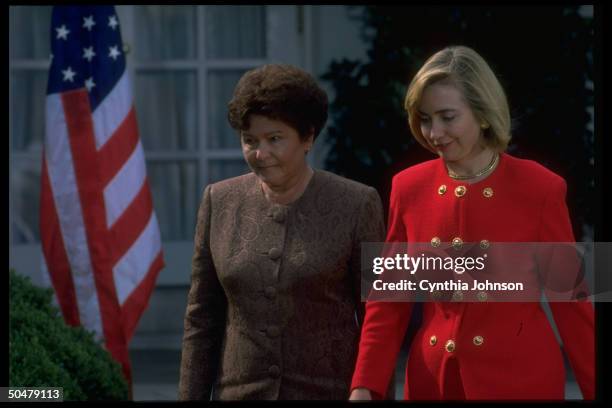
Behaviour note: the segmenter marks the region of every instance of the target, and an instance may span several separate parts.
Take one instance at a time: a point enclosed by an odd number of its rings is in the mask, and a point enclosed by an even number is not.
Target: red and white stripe
[[[41,238],[46,266],[57,295],[58,302],[68,323],[75,325],[81,324],[105,340],[108,348],[126,357],[127,350],[118,351],[121,343],[127,345],[146,306],[159,272],[164,266],[158,222],[154,212],[150,187],[147,179],[144,154],[139,138],[129,77],[126,71],[111,92],[95,111],[91,113],[87,91],[83,89],[47,96],[45,144],[42,173],[41,208]]]

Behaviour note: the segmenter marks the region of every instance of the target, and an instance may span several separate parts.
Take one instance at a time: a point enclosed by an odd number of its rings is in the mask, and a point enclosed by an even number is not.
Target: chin
[[[462,160],[466,157],[462,153],[462,152],[457,150],[453,148],[443,152],[439,152],[440,157],[444,160],[448,162],[457,162]]]
[[[458,160],[460,158],[455,154],[454,154],[446,152],[438,152],[439,155],[444,161],[449,162],[454,162]]]
[[[261,181],[271,186],[275,186],[282,185],[283,183],[283,177],[279,177],[278,175],[264,174],[267,172],[258,172],[260,173],[256,173],[256,174]]]

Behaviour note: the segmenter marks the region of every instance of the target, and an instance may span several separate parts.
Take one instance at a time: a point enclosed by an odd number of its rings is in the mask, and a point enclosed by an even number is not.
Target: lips
[[[453,143],[453,141],[448,141],[450,142],[440,143],[434,144],[434,147],[439,150],[445,150],[449,145]]]
[[[271,168],[276,167],[278,166],[274,165],[271,165],[261,166],[260,165],[256,166],[257,168],[262,170]]]

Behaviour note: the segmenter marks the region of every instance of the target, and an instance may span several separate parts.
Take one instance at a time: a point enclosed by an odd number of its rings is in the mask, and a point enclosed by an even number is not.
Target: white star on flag
[[[108,25],[114,30],[115,30],[118,24],[119,24],[115,15],[109,17],[109,21]]]
[[[72,70],[70,66],[65,70],[62,70],[62,74],[64,75],[63,80],[63,81],[67,81],[74,82],[74,76],[77,74],[73,71]]]
[[[120,54],[120,53],[118,49],[118,46],[112,46],[114,47],[109,47],[109,57],[113,58],[115,61]]]
[[[87,88],[88,92],[91,92],[91,89],[96,86],[96,85],[93,80],[93,77],[89,77],[85,82],[85,87]]]
[[[96,24],[94,20],[93,19],[93,15],[88,16],[90,17],[84,17],[84,21],[83,26],[85,28],[89,31],[91,31],[92,27]]]
[[[84,51],[83,58],[88,60],[88,62],[91,62],[91,59],[96,55],[94,51],[93,50],[93,46],[89,46],[91,47],[85,48],[82,50]]]
[[[66,26],[64,25],[60,26],[62,27],[56,28],[57,34],[56,40],[57,39],[62,39],[67,40],[67,36],[70,32],[70,30],[67,30]]]

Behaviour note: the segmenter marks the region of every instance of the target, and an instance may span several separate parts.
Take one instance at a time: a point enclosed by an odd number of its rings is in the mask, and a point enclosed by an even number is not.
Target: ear
[[[311,150],[314,142],[314,129],[312,126],[309,131],[309,133],[307,137],[304,141],[304,143],[306,146],[306,151],[307,151]]]

